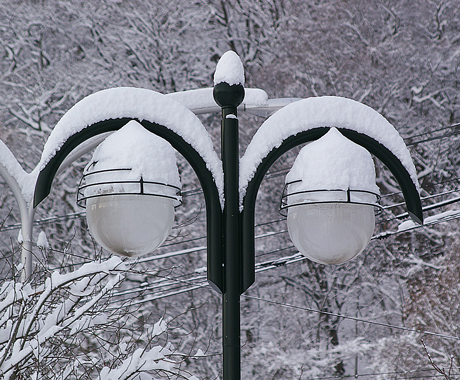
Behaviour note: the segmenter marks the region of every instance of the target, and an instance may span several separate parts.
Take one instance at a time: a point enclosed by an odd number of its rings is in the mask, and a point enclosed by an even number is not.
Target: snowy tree
[[[112,296],[113,290],[119,286],[128,268],[120,259],[113,258],[106,261],[85,264],[75,271],[62,274],[55,272],[47,276],[41,276],[39,281],[22,283],[11,281],[4,282],[1,289],[0,314],[0,373],[4,379],[40,378],[79,379],[99,378],[104,379],[145,379],[147,373],[156,377],[196,378],[181,369],[181,363],[186,355],[176,352],[170,343],[160,339],[168,329],[167,321],[161,320],[154,324],[140,323],[142,315],[138,315],[130,309],[129,304],[119,304],[114,308]]]

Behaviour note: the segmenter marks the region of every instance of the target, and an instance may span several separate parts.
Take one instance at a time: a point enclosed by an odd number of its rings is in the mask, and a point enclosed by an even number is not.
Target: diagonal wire
[[[379,326],[392,328],[404,331],[411,332],[439,337],[447,339],[460,340],[460,337],[453,336],[445,334],[438,333],[426,331],[423,331],[402,326],[393,325],[380,322],[372,321],[350,316],[317,310],[311,308],[298,306],[265,299],[258,297],[246,295],[243,295],[243,297],[256,300],[278,305],[283,307],[290,308],[327,315],[360,322]]]

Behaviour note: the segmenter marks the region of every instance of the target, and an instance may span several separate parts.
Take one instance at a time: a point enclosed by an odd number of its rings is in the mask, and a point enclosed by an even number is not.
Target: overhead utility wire
[[[444,334],[410,328],[402,326],[394,325],[381,322],[373,321],[351,316],[318,310],[310,308],[269,300],[262,298],[243,294],[242,296],[246,298],[269,303],[288,308],[300,310],[337,317],[354,321],[378,326],[382,327],[386,327],[408,332],[413,332],[424,335],[428,335],[451,340],[460,340],[460,337]],[[135,301],[130,303],[130,306],[135,306],[140,304],[183,293],[201,288],[206,287],[208,283],[204,282],[202,283],[194,284],[187,288],[165,294],[145,298],[145,299]],[[303,255],[298,257],[293,262],[306,259]],[[262,268],[261,271],[266,270],[266,268]]]
[[[82,212],[74,213],[51,217],[42,219],[34,222],[34,225],[40,225],[59,221],[63,219],[74,219],[84,216],[84,211]],[[454,198],[423,207],[423,211],[427,211],[460,201],[460,197]],[[442,193],[434,194],[421,198],[422,201],[457,192],[460,190],[454,189]],[[1,232],[10,230],[21,229],[21,224],[19,223],[14,224],[2,227]],[[182,243],[194,241],[206,238],[206,236],[200,236],[195,238],[184,241],[163,245],[163,247],[171,246]],[[255,227],[260,227],[275,223],[284,221],[284,218],[274,220],[257,224]],[[405,204],[404,202],[384,206],[381,208],[385,210],[400,206]],[[397,219],[408,216],[407,212],[393,217]],[[272,234],[279,234],[287,231],[273,232]],[[383,196],[391,196],[387,194]],[[453,181],[451,179],[447,182]],[[396,195],[395,193],[390,195]]]
[[[85,211],[79,211],[81,212],[70,213],[62,215],[49,217],[33,221],[34,226],[56,222],[63,220],[74,219],[85,216]],[[21,223],[16,223],[2,227],[1,231],[5,231],[19,229],[21,228]],[[193,189],[185,191],[181,193],[182,197],[186,197],[190,196],[195,195],[194,192],[202,192],[201,188],[196,188],[198,189]]]
[[[443,216],[435,215],[426,219],[424,225],[414,225],[409,228],[393,231],[386,231],[373,236],[371,240],[381,239],[398,234],[407,232],[416,229],[423,228],[427,226],[441,223],[460,218],[460,211],[453,213],[447,214]],[[148,257],[143,259],[139,259],[138,263],[143,263],[171,257],[180,256],[186,254],[202,251],[206,249],[206,246],[200,246]],[[263,233],[255,237],[256,239],[288,233],[286,229],[274,232]],[[460,200],[460,198],[456,198],[455,200],[449,200],[444,202],[440,202],[435,205],[428,206],[429,210],[446,205]],[[256,257],[260,257],[294,248],[294,246],[291,246],[260,254]],[[265,225],[283,221],[283,219],[279,219],[279,220],[263,223],[257,226]],[[170,244],[167,245],[169,246],[185,243],[182,241]],[[192,241],[206,238],[204,236],[196,238],[190,240]],[[87,258],[86,257],[74,255],[83,259]],[[401,214],[396,217],[402,217],[406,214]],[[61,269],[64,267],[54,268],[57,269]],[[69,264],[70,266],[75,264]]]
[[[299,253],[296,254],[256,264],[256,273],[288,265],[299,261],[303,261],[307,259],[306,257]],[[182,278],[192,275],[190,274],[184,274],[178,277],[168,277],[168,280],[175,282],[176,284],[180,282],[179,286],[188,285],[192,285],[192,287],[187,290],[193,290],[200,287],[206,286],[205,275],[195,279],[201,279],[200,285],[191,281],[193,279],[182,280]],[[460,211],[452,214],[447,214],[442,217],[427,219],[425,226],[432,225],[460,218]],[[403,233],[407,232],[411,230],[423,227],[415,224],[409,228],[401,230],[386,232],[373,236],[370,240],[382,239],[392,235]],[[140,292],[150,289],[157,288],[160,286],[151,286],[157,282],[155,282],[146,287],[140,287],[129,290],[129,293]],[[155,296],[154,300],[176,295],[188,291],[183,289],[178,293],[158,294],[160,295]],[[257,256],[259,257],[266,255],[272,254],[289,249],[295,248],[293,245],[286,248],[276,250]],[[154,256],[149,260],[155,260],[156,256]],[[173,286],[169,282],[166,286]],[[147,302],[148,300],[142,301]]]
[[[56,216],[45,218],[39,220],[33,221],[33,225],[36,226],[57,222],[64,220],[68,220],[80,218],[84,217],[85,213],[83,210],[82,212],[72,213]],[[436,194],[432,194],[428,196],[421,198],[421,201],[434,198],[452,193],[459,191],[458,189],[454,189],[449,191]],[[2,227],[0,232],[3,232],[13,230],[17,230],[21,229],[21,223],[15,223],[10,225],[4,226]],[[394,204],[388,205],[381,207],[384,209],[388,209],[404,205],[404,202],[400,202]],[[260,224],[255,225],[255,227],[258,227],[282,221],[285,219],[277,219],[277,220],[265,222]],[[460,176],[459,178],[452,179],[445,181],[429,185],[432,187],[437,185],[455,181],[460,181]],[[382,195],[382,198],[397,195],[402,193],[398,193],[386,194]],[[188,240],[186,241],[191,241],[195,240],[204,239],[206,236],[201,236],[196,238]],[[399,217],[407,216],[408,215],[403,214],[396,216]],[[456,199],[450,203],[454,203],[458,200]],[[168,245],[164,245],[165,248]],[[437,207],[441,207],[441,205]],[[167,244],[172,245],[174,244]]]
[[[406,146],[413,146],[424,143],[453,136],[454,135],[456,135],[456,132],[452,132],[444,134],[445,135],[436,136],[422,140],[412,142],[406,140],[410,140],[415,138],[424,136],[449,129],[460,127],[460,123],[458,123],[453,125],[426,132],[416,135],[405,137],[404,140],[408,142],[406,142]]]
[[[206,250],[206,246],[199,246],[191,248],[156,255],[147,257],[142,259],[138,259],[137,263],[143,263],[176,256],[180,256],[185,254],[194,253],[201,251]],[[162,245],[163,249],[181,244],[188,243],[199,240],[203,240],[207,237],[204,235],[192,239],[177,241],[167,244]],[[256,239],[287,233],[287,230],[283,229],[284,230],[278,231],[265,233],[255,236],[255,240]],[[284,221],[284,219],[277,219],[277,220],[261,223],[256,225],[255,227],[266,226],[275,223]],[[52,270],[56,270],[65,268],[65,266],[61,266],[58,268],[50,269]],[[74,255],[74,256],[83,258],[82,256]],[[68,264],[69,267],[75,264]],[[84,264],[85,262],[80,263]]]
[[[201,247],[197,247],[190,249],[173,252],[168,253],[151,257],[146,259],[140,260],[140,262],[145,262],[170,257],[177,256],[192,252],[196,252],[207,248],[203,246]],[[66,218],[75,218],[83,216],[84,212],[80,212],[62,216],[52,217],[36,221],[35,224],[43,224],[52,222]],[[458,201],[460,198],[455,199],[437,203],[438,204],[427,206],[424,210],[432,209],[446,205]],[[409,230],[398,231],[385,233],[374,236],[373,239],[380,238],[408,231]],[[460,216],[454,216],[451,215],[428,224],[436,224],[445,221],[458,218]],[[266,237],[270,235],[275,235],[285,233],[288,231],[284,230],[282,231],[268,233],[257,236],[256,238]],[[272,176],[277,176],[284,171],[284,169],[268,174]],[[263,223],[256,226],[266,225],[284,220],[285,219],[279,219],[279,220]],[[6,226],[3,230],[12,229],[20,225]],[[186,196],[197,191],[196,189],[186,191]],[[447,193],[441,193],[443,194],[434,195],[423,198],[425,199],[446,194]],[[176,242],[168,245],[169,246],[173,246],[184,242]],[[205,238],[205,236],[193,239],[191,240],[196,240]],[[401,217],[405,216],[405,213],[398,216]],[[422,226],[416,226],[413,228],[419,228]],[[421,135],[429,134],[429,132],[426,133]],[[439,136],[441,139],[443,136]]]
[[[405,229],[393,231],[388,231],[375,235],[370,239],[374,240],[406,232],[410,230],[421,228],[460,218],[460,211],[452,213],[446,214],[445,215],[441,214],[430,217],[428,217],[423,225],[418,225],[414,224],[412,227]],[[206,250],[206,246],[195,247],[153,256],[141,259],[138,259],[137,263],[142,263],[149,262],[171,257],[192,253],[194,253]],[[287,233],[287,230],[263,233],[254,238],[258,239]],[[256,257],[259,257],[294,248],[294,246],[292,245],[287,247],[266,253],[261,254]],[[454,202],[445,201],[437,203],[437,208]],[[460,198],[456,198],[455,201],[460,201]],[[430,207],[431,209],[436,207]],[[259,265],[265,265],[264,263]]]
[[[446,377],[442,374],[424,375],[415,375],[418,372],[426,372],[431,371],[429,372],[437,371],[433,368],[423,369],[419,369],[407,371],[397,371],[377,373],[368,373],[348,375],[341,375],[340,378],[349,378],[370,377],[374,377],[378,376],[387,375],[392,376],[390,380],[397,380],[402,379],[400,380],[418,379],[433,378]],[[338,379],[338,376],[323,376],[311,378],[311,380],[321,380]],[[393,377],[395,375],[410,375],[408,376],[404,376],[403,378]],[[456,376],[459,374],[454,374],[452,375]],[[411,373],[414,373],[412,376]]]
[[[412,230],[421,228],[460,218],[460,211],[457,212],[441,214],[436,216],[428,217],[423,226],[415,224],[407,228],[399,230],[383,232],[373,236],[371,240],[383,239],[398,234],[408,232]],[[186,254],[202,251],[206,249],[206,245],[192,248],[181,250],[153,256],[142,259],[137,259],[136,263],[143,263]],[[285,256],[281,258],[257,264],[256,272],[258,272],[278,267],[283,265],[292,263],[287,261]],[[295,248],[292,244],[289,246],[260,254],[256,257],[261,257]],[[256,236],[256,239],[276,235],[282,233],[287,233],[287,229],[273,233],[267,233]],[[150,289],[152,284],[149,284],[150,286],[131,289],[132,292],[141,292]],[[186,277],[192,275],[189,273],[174,278],[168,277],[169,280],[179,282],[181,277]],[[166,295],[159,297],[162,298],[169,296],[169,295]],[[288,256],[289,259],[292,256]],[[192,273],[198,273],[197,271]],[[167,286],[171,286],[169,283]],[[193,284],[194,287],[197,284]],[[176,293],[170,294],[173,295]]]
[[[256,273],[286,265],[299,261],[303,261],[307,258],[299,253],[295,254],[295,255],[267,261],[256,265]],[[178,292],[167,293],[167,294],[162,293],[154,297],[154,299],[159,299],[171,296],[202,287],[207,285],[205,281],[205,276],[201,276],[202,281],[199,285],[190,281],[193,279],[184,280],[180,280],[180,278],[168,278],[175,282],[181,282],[180,286],[187,285],[192,285],[192,288],[182,289]],[[460,218],[460,211],[452,213],[447,213],[443,216],[431,217],[427,218],[425,225],[426,226],[432,225]],[[411,230],[423,227],[415,224],[413,226],[400,230],[387,232],[372,236],[372,240],[381,239],[393,235],[407,232]],[[140,292],[146,290],[145,286],[140,288],[131,289],[132,292]],[[295,248],[291,246],[285,249],[280,249],[267,253],[267,255],[282,251],[283,250]],[[189,276],[191,274],[187,274],[180,276],[183,277]],[[154,256],[148,260],[155,260],[155,256]],[[173,286],[170,282],[167,286]],[[148,300],[142,301],[147,302]]]
[[[420,228],[460,218],[460,211],[452,213],[447,213],[443,216],[428,217],[424,226],[414,224],[413,226],[401,230],[385,232],[372,237],[371,240],[381,239],[393,235],[407,232],[411,230]],[[274,269],[280,266],[284,266],[299,261],[303,261],[307,258],[298,252],[297,254],[256,264],[256,273],[258,273],[270,269]],[[205,275],[195,278],[195,280],[200,280],[200,283],[193,282],[193,279],[181,280],[180,277],[186,277],[192,274],[185,274],[179,277],[168,277],[168,279],[174,283],[182,283],[178,286],[189,285],[193,285],[188,290],[193,290],[207,285],[205,281]],[[196,250],[203,250],[207,247],[197,247],[196,249],[184,250],[163,255],[153,256],[146,259],[142,259],[142,262],[151,261],[186,253]],[[158,282],[154,282],[147,286],[131,289],[128,291],[122,292],[125,294],[137,292],[142,292],[148,290],[152,290],[162,286],[154,285]],[[153,299],[144,300],[143,302],[164,298],[185,292],[187,290],[181,289],[177,294],[176,292],[156,295]],[[272,254],[289,249],[296,248],[293,246],[289,246],[289,247],[273,251],[260,255],[260,256]],[[168,283],[164,286],[173,286],[172,283]],[[120,296],[122,293],[115,293]]]
[[[426,228],[427,226],[434,225],[456,219],[460,218],[460,210],[456,210],[458,211],[443,213],[426,218],[423,225],[413,223],[410,227],[399,230],[393,231],[386,231],[372,237],[371,240],[386,238],[386,237],[402,233],[421,228]]]
[[[116,292],[111,295],[118,296],[141,292],[148,290],[153,290],[163,286],[167,287],[176,286],[191,285],[193,288],[207,286],[207,279],[205,267],[202,271],[199,271],[174,277],[168,276],[157,276],[161,278],[148,284],[148,285]],[[257,273],[305,260],[308,258],[300,253],[296,253],[296,254],[256,264],[256,273]],[[164,294],[160,292],[160,294],[155,295],[153,299],[144,300],[143,302],[164,298],[175,294]],[[194,275],[196,277],[184,279],[183,278]],[[179,293],[183,293],[182,289]]]
[[[256,273],[271,269],[274,269],[280,266],[288,265],[298,261],[302,261],[306,260],[306,257],[299,253],[293,254],[295,255],[280,258],[256,264]],[[426,225],[431,225],[459,218],[460,216],[460,211],[452,214],[450,213],[444,216],[436,218],[428,219]],[[407,232],[413,229],[422,227],[423,226],[414,225],[412,227],[392,232],[381,233],[372,237],[372,240],[381,239],[391,235]],[[190,281],[193,279],[183,280],[179,279],[192,275],[190,274],[185,274],[178,277],[168,277],[171,281],[175,281],[176,283],[181,282],[181,286],[184,284],[189,285],[193,285],[193,288],[189,288],[189,290],[196,289],[197,284]],[[289,247],[269,252],[265,254],[259,255],[260,256],[276,253],[284,250],[296,248],[293,246],[289,246]],[[170,293],[157,295],[154,299],[158,299],[167,297],[177,294],[175,293]],[[131,289],[131,292],[140,292],[146,290],[145,286],[144,287]],[[206,286],[206,282],[204,282],[198,287]],[[167,286],[173,286],[170,282]],[[202,276],[203,281],[205,280],[205,276]],[[185,292],[182,289],[180,293]]]
[[[57,222],[64,219],[66,220],[73,219],[84,216],[84,211],[82,212],[65,214],[63,215],[45,218],[35,221],[33,221],[33,225],[35,226]],[[14,224],[13,224],[2,227],[1,231],[16,230],[21,229],[21,223],[16,223]]]
[[[361,318],[355,317],[318,310],[306,307],[303,307],[275,301],[264,299],[259,297],[251,296],[243,294],[243,297],[256,300],[278,305],[283,307],[290,308],[327,315],[355,321],[369,324],[397,329],[403,331],[412,332],[449,339],[456,340],[460,340],[460,337],[444,334],[427,331],[418,330],[402,326],[393,325],[380,322],[373,321],[367,320]]]
[[[433,194],[423,197],[421,197],[422,202],[423,201],[441,196],[450,194],[454,193],[459,192],[459,189],[452,189],[454,190],[450,190],[442,192],[437,194]],[[406,203],[404,202],[398,202],[400,203],[390,204],[392,205],[383,206],[382,209],[389,209],[395,207],[402,206]],[[383,197],[395,195],[397,194],[387,194],[383,196],[381,197]]]

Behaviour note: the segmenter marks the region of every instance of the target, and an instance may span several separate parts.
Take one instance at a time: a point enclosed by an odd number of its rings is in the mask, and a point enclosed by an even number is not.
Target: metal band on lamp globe
[[[88,226],[91,234],[98,243],[110,252],[124,256],[133,257],[143,255],[151,252],[164,242],[170,233],[173,225],[175,212],[172,199],[156,196],[115,194],[111,195],[98,196],[87,200],[86,215]]]
[[[288,230],[292,241],[297,249],[312,261],[323,264],[341,264],[352,259],[364,250],[372,237],[375,225],[375,214],[373,206],[364,204],[344,203],[318,203],[314,204],[306,204],[290,207],[287,215]]]

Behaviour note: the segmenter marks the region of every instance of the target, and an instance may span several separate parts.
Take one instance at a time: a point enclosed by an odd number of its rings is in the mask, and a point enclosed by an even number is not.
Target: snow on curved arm
[[[110,119],[129,118],[144,120],[161,125],[171,130],[180,136],[198,152],[205,162],[213,177],[221,197],[223,193],[223,179],[222,164],[215,151],[210,137],[203,125],[199,120],[190,110],[180,103],[169,97],[151,90],[135,88],[119,87],[100,91],[84,98],[71,108],[61,119],[51,133],[45,145],[38,168],[42,170],[67,140],[73,135],[98,122]]]
[[[408,172],[417,189],[419,188],[416,171],[409,152],[402,138],[393,126],[380,114],[366,105],[350,99],[332,96],[324,96],[304,99],[290,104],[278,111],[264,122],[254,136],[240,162],[240,201],[244,197],[248,184],[254,176],[259,165],[271,150],[281,145],[285,139],[298,133],[319,127],[335,127],[349,129],[369,136],[390,150],[401,162]]]

